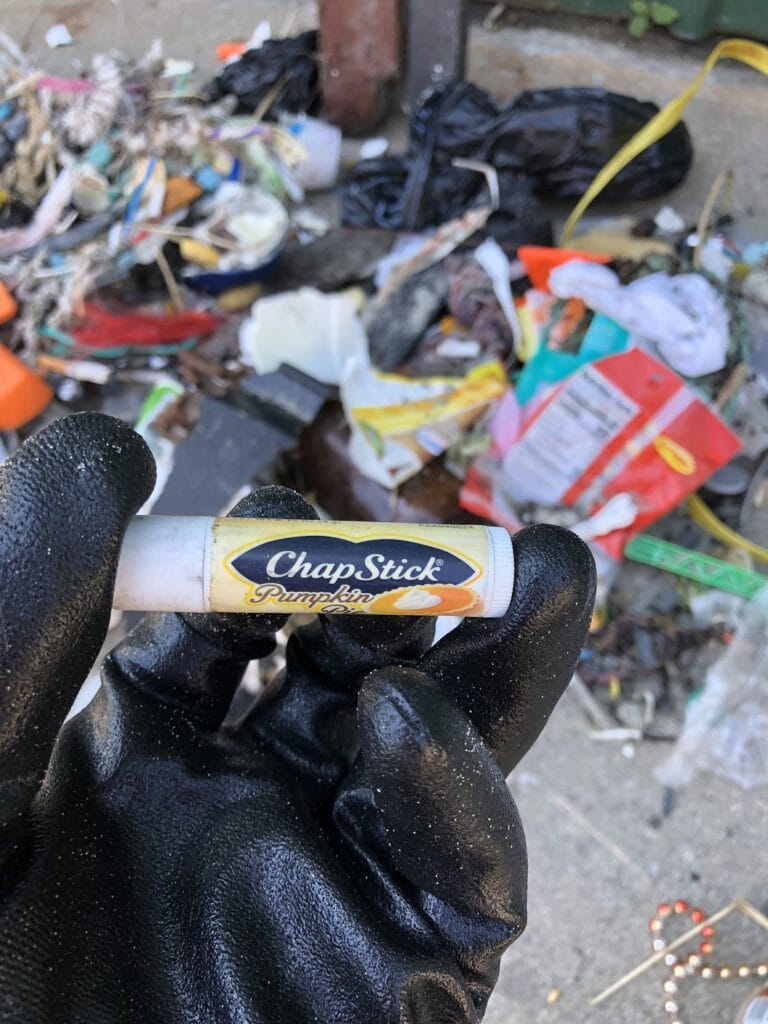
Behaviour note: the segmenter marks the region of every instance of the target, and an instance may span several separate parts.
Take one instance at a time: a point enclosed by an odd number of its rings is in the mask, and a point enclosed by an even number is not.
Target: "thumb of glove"
[[[61,419],[34,437],[0,467],[0,783],[14,780],[39,781],[47,765],[55,737],[106,636],[119,551],[126,525],[151,492],[155,476],[153,459],[142,439],[120,420],[97,414],[82,414]]]

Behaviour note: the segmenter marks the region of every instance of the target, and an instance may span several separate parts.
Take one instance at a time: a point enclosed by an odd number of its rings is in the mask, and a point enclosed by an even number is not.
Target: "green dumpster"
[[[679,38],[687,40],[700,40],[715,32],[727,35],[747,36],[758,39],[768,39],[768,4],[763,0],[664,0],[679,11],[679,18],[669,27],[669,31]],[[508,0],[508,6],[533,10],[566,11],[585,15],[627,20],[631,17],[630,0],[522,0]]]

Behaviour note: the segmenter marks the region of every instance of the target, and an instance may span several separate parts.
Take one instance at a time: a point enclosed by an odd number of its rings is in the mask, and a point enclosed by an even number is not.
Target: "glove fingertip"
[[[314,508],[298,493],[288,488],[277,485],[268,485],[250,493],[243,498],[234,506],[229,515],[236,518],[283,519],[317,520],[318,516]]]
[[[104,414],[84,412],[65,417],[55,421],[25,442],[0,468],[0,500],[23,503],[25,494],[35,489],[58,500],[60,505],[74,506],[81,502],[88,509],[105,507],[125,518],[135,513],[151,494],[156,478],[155,461],[143,438],[122,420]]]
[[[364,774],[375,795],[377,819],[398,871],[420,888],[469,911],[507,915],[517,929],[524,906],[525,844],[519,818],[501,772],[474,727],[429,678],[414,669],[385,669],[368,676],[360,693],[359,718]],[[452,862],[436,877],[435,865],[443,861],[446,848],[452,850]],[[487,884],[482,895],[478,894],[476,880],[482,876]]]
[[[511,604],[501,619],[468,619],[426,654],[420,667],[439,682],[444,692],[465,712],[492,749],[505,773],[511,770],[536,739],[571,678],[588,629],[595,594],[596,574],[594,559],[586,544],[570,531],[544,524],[527,528],[513,537],[516,573]]]
[[[512,538],[516,569],[516,578],[510,610],[525,595],[537,596],[539,600],[572,606],[572,610],[578,612],[591,611],[596,589],[596,571],[594,558],[587,544],[573,532],[558,526],[547,524],[537,524],[521,531]]]

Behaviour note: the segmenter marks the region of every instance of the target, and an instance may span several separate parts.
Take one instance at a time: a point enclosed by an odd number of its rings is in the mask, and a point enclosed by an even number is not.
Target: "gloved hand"
[[[154,466],[142,441],[124,423],[87,413],[59,421],[27,444],[0,468],[0,1020],[29,1024],[148,1024],[267,1024],[450,1024],[481,1019],[504,950],[521,932],[525,923],[526,857],[522,828],[504,778],[533,743],[570,678],[587,626],[594,590],[593,560],[579,539],[555,527],[533,527],[515,536],[516,580],[510,612],[501,620],[468,620],[431,649],[432,619],[354,617],[322,618],[291,636],[282,686],[233,734],[219,727],[247,661],[267,655],[282,619],[252,615],[150,615],[105,661],[102,690],[84,712],[59,728],[106,634],[117,559],[124,527],[151,490]],[[312,519],[312,509],[294,492],[270,486],[240,503],[236,515]]]

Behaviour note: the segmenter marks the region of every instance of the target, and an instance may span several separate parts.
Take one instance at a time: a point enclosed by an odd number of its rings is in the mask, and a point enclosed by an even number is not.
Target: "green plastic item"
[[[665,0],[668,4],[678,10],[680,16],[667,28],[673,35],[685,40],[700,40],[715,32],[727,35],[748,36],[757,39],[768,39],[768,19],[764,0]],[[563,11],[627,21],[633,16],[629,0],[504,0],[511,7],[538,10]]]
[[[734,565],[719,559],[693,551],[646,534],[642,534],[629,541],[624,550],[624,555],[628,559],[688,578],[709,588],[715,588],[748,599],[755,598],[768,582],[768,577]]]
[[[137,431],[141,432],[150,425],[155,418],[166,408],[175,401],[185,392],[181,384],[169,377],[155,385],[145,398],[140,409],[134,427]]]

